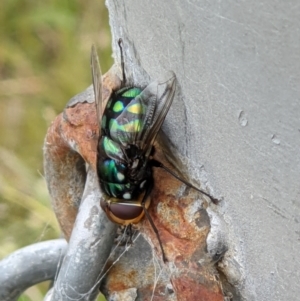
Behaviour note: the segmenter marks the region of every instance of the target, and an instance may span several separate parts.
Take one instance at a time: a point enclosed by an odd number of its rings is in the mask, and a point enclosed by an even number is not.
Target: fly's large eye
[[[129,220],[137,218],[143,211],[143,207],[125,205],[121,204],[111,204],[110,207],[110,211],[117,217],[123,220]]]

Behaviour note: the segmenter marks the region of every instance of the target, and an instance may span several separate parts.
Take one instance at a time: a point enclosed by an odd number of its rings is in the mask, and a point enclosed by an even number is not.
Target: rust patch
[[[191,189],[185,190],[184,194],[180,193],[184,185],[179,181],[162,169],[156,168],[154,171],[155,186],[151,194],[152,203],[149,210],[157,228],[169,261],[180,260],[189,261],[198,249],[204,250],[206,246],[206,240],[210,227],[209,220],[205,210],[202,207],[201,194],[197,193]],[[159,246],[155,235],[146,218],[143,223],[143,229],[150,237],[157,250],[159,250]],[[164,158],[158,146],[156,144],[156,155],[162,163],[168,166],[168,162]],[[191,209],[196,203],[199,208],[192,216],[192,221],[187,218]],[[201,222],[201,228],[199,226]]]
[[[123,264],[117,264],[119,265],[115,266],[110,270],[109,275],[109,282],[106,284],[109,291],[118,291],[127,289],[133,287],[135,287],[138,281],[137,277],[139,277],[139,274],[134,270],[130,269],[130,267],[122,265]]]
[[[62,123],[62,134],[64,138],[68,143],[71,149],[75,149],[75,151],[79,153],[86,162],[95,169],[96,163],[96,154],[99,131],[98,128],[98,124],[95,107],[94,103],[80,103],[73,107],[66,108],[64,112],[65,118],[65,122]]]
[[[175,289],[177,295],[177,299],[181,301],[224,301],[223,295],[219,287],[212,282],[211,285],[206,284],[204,285],[190,278],[185,276],[181,276],[180,278],[172,279],[172,283]]]

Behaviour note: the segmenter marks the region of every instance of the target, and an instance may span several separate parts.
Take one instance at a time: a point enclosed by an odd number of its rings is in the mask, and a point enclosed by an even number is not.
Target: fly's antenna
[[[121,45],[123,41],[122,42],[122,38],[119,38],[118,43],[120,50],[121,57],[121,61],[122,77],[122,86],[125,86],[126,79],[125,70],[124,58],[123,53],[122,45]]]

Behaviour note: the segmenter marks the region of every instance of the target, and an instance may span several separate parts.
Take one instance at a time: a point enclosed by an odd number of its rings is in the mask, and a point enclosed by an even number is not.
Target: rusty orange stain
[[[163,170],[156,168],[154,172],[155,185],[151,195],[152,202],[149,211],[159,232],[168,260],[173,263],[177,271],[176,275],[170,272],[170,278],[176,293],[178,300],[217,301],[223,300],[222,290],[218,278],[213,276],[217,273],[214,266],[206,256],[206,239],[210,229],[210,223],[206,212],[207,202],[201,195],[183,184]],[[53,176],[57,177],[56,183],[65,187],[67,192],[73,189],[72,193],[62,192],[57,197],[54,207],[58,220],[66,238],[70,237],[77,212],[77,205],[74,200],[80,195],[82,187],[76,187],[76,179],[71,183],[67,182],[72,178],[63,170],[55,175],[56,170],[60,170],[62,164],[74,172],[74,165],[83,165],[87,163],[95,169],[97,144],[99,134],[97,117],[94,103],[83,102],[70,107],[66,108],[63,114],[58,115],[48,130],[45,142],[48,164],[53,164]],[[137,285],[140,275],[138,271],[130,269],[130,267],[117,264],[118,268],[112,268],[109,272],[106,285],[109,291],[123,290]],[[148,222],[145,218],[140,225],[141,231],[150,238],[159,256],[161,251],[156,237]],[[103,88],[103,95],[107,99],[112,91],[118,84],[114,85],[109,82],[108,76],[104,76]],[[155,158],[171,168],[170,164],[165,158],[160,146],[156,143]],[[191,220],[188,220],[189,210],[193,204],[197,204],[198,208]],[[148,290],[152,292],[153,287],[148,285],[139,287],[146,297]],[[154,272],[152,268],[147,269],[148,277],[151,278]],[[85,176],[81,175],[81,182]],[[158,284],[158,289],[163,290]]]

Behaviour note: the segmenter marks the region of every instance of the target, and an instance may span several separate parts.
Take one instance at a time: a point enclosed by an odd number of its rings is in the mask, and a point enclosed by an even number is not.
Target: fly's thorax
[[[115,142],[111,139],[105,136],[102,136],[99,142],[97,156],[97,170],[100,180],[107,182],[122,184],[127,182],[131,183],[135,183],[139,182],[149,174],[149,170],[148,161],[142,153],[140,149],[134,145],[129,145],[128,147],[124,147]]]
[[[151,180],[146,178],[141,181],[134,183],[128,183],[130,182],[120,184],[111,182],[106,182],[100,179],[100,185],[101,189],[107,196],[112,197],[116,199],[123,200],[133,200],[138,198],[140,194],[144,192],[147,187],[148,183]]]
[[[126,161],[128,165],[128,171],[129,171],[128,176],[131,180],[132,179],[140,180],[145,177],[145,174],[149,168],[148,167],[148,160],[145,156],[142,151],[137,145],[131,144],[125,147],[125,152]]]
[[[134,146],[129,147],[127,150],[109,138],[104,136],[99,141],[97,161],[97,171],[100,184],[102,191],[106,193],[109,196],[121,199],[133,199],[137,198],[139,194],[143,192],[147,186],[148,180],[152,178],[152,170],[147,161],[140,153],[140,150]]]

